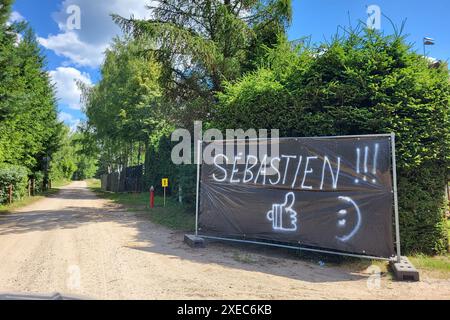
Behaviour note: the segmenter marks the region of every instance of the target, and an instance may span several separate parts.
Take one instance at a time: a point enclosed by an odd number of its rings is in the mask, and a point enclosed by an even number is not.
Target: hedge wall
[[[147,191],[153,185],[157,194],[162,194],[161,179],[164,178],[169,178],[169,183],[168,194],[177,197],[180,195],[180,189],[183,202],[187,208],[191,209],[195,208],[196,190],[196,165],[174,165],[171,159],[172,148],[177,143],[171,142],[170,135],[162,135],[157,142],[153,142],[147,149],[144,173],[144,185]]]
[[[247,75],[235,83],[228,83],[224,93],[219,94],[219,102],[212,125],[221,128],[279,128],[282,136],[310,136],[385,133],[395,132],[397,139],[397,155],[398,161],[400,222],[402,246],[408,252],[441,253],[447,250],[447,237],[444,213],[446,205],[444,189],[449,166],[450,122],[449,100],[450,88],[448,68],[445,63],[433,63],[411,50],[401,35],[386,36],[375,31],[366,30],[347,34],[317,48],[293,48],[284,38],[277,48],[268,50],[267,59],[257,71]]]
[[[163,134],[159,139],[148,146],[145,157],[144,176],[144,186],[147,190],[153,185],[157,194],[162,194],[163,190],[161,186],[161,178],[169,178],[168,194],[172,195],[177,192],[177,170],[171,159],[171,151],[172,147],[170,137]]]

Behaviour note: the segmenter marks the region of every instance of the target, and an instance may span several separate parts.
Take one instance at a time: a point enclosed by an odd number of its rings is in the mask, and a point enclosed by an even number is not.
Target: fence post
[[[400,263],[401,261],[401,252],[400,235],[399,216],[398,205],[397,182],[396,159],[396,145],[395,134],[391,132],[391,151],[392,161],[393,181],[392,180],[393,185],[394,207],[395,221],[396,246],[397,262]]]
[[[9,204],[12,204],[13,186],[12,184],[10,185],[9,186]]]

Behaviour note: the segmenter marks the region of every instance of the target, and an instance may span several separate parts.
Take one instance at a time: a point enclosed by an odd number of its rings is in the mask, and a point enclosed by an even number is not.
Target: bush
[[[442,218],[445,214],[447,205],[445,190],[442,186],[446,168],[433,163],[423,164],[422,168],[401,173],[398,183],[399,203],[399,210],[401,226],[401,240],[402,246],[412,253],[421,252],[427,254],[446,252],[448,246],[446,221]]]
[[[44,172],[40,171],[37,171],[33,173],[34,185],[34,191],[35,193],[39,193],[45,191],[44,188],[44,184],[45,176]]]
[[[169,178],[169,186],[167,190],[168,195],[179,197],[181,188],[181,195],[183,203],[187,208],[192,210],[195,206],[196,194],[196,165],[190,165],[186,164],[177,166],[172,163],[171,156],[172,148],[176,143],[171,141],[170,135],[166,133],[157,140],[153,139],[152,143],[147,149],[144,174],[144,187],[147,191],[151,186],[155,186],[155,192],[160,195],[164,192],[161,186],[161,178]]]
[[[219,108],[220,116],[216,125],[220,127],[224,130],[230,128],[256,128],[275,129],[282,128],[283,133],[287,134],[283,129],[289,127],[288,123],[293,104],[288,91],[280,82],[272,70],[264,69],[260,69],[259,71],[243,77],[242,80],[234,84],[226,84],[226,94],[219,94],[220,103]],[[279,105],[274,109],[274,101],[278,101]],[[249,117],[249,112],[254,115]]]
[[[395,132],[398,163],[400,224],[402,246],[406,252],[443,253],[447,246],[447,236],[444,227],[444,209],[446,205],[444,188],[450,161],[450,119],[449,102],[450,86],[448,69],[445,63],[431,65],[429,61],[411,50],[401,35],[386,36],[372,29],[347,34],[343,37],[335,37],[331,43],[319,48],[298,48],[293,50],[284,38],[278,47],[268,51],[267,59],[258,71],[247,75],[235,83],[228,83],[224,93],[218,95],[219,103],[213,124],[223,128],[233,127],[245,129],[256,128],[279,128],[282,136],[311,136],[386,133]]]
[[[9,186],[12,185],[13,187],[13,200],[17,200],[22,198],[26,194],[27,190],[28,181],[27,170],[25,167],[21,166],[5,164],[0,164],[0,203],[4,204],[8,202],[9,194]]]
[[[195,209],[196,199],[197,165],[193,164],[188,165],[187,164],[178,166],[178,170],[179,184],[181,186],[183,203],[187,208],[191,210]]]
[[[176,166],[172,163],[171,158],[172,143],[169,135],[161,135],[159,139],[151,144],[147,150],[146,157],[144,175],[144,186],[147,191],[153,185],[157,194],[162,194],[163,190],[161,183],[161,178],[169,178],[169,186],[167,189],[167,194],[170,195],[176,194],[178,189],[178,178]]]

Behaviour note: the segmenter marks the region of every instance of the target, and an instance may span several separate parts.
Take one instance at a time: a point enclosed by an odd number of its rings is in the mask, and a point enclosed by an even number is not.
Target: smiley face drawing
[[[346,234],[342,236],[336,236],[336,238],[340,241],[345,242],[349,240],[359,231],[361,224],[361,214],[360,210],[358,206],[353,200],[352,198],[344,196],[339,196],[338,199],[343,202],[350,204],[354,207],[356,214],[356,221],[355,225],[351,230],[351,231]],[[338,211],[338,215],[339,219],[337,225],[338,229],[343,229],[347,226],[347,221],[346,217],[348,213],[348,209],[342,209]]]

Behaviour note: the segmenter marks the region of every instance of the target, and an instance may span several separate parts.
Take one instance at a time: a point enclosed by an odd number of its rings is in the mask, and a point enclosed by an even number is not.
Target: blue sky
[[[59,103],[60,118],[73,128],[84,118],[79,101],[79,92],[73,80],[80,80],[88,84],[96,83],[100,79],[99,66],[102,60],[102,53],[107,47],[111,39],[121,31],[111,21],[109,13],[118,13],[123,16],[133,15],[139,18],[149,16],[144,7],[151,0],[16,0],[13,10],[12,20],[27,20],[35,31],[47,59],[48,64],[47,68],[56,86]],[[408,40],[418,52],[423,53],[422,38],[428,36],[435,39],[436,45],[427,47],[427,55],[442,60],[450,60],[450,37],[448,16],[450,12],[450,1],[446,0],[395,0],[293,0],[294,11],[293,22],[289,30],[289,38],[293,40],[308,36],[314,44],[329,38],[336,32],[338,26],[356,25],[360,21],[366,22],[368,17],[367,8],[371,5],[377,5],[382,12],[380,28],[387,33],[392,33],[392,26],[386,16],[399,26],[406,19],[405,33],[409,35]],[[77,5],[80,9],[80,29],[71,29],[67,27],[67,20],[75,11],[66,12],[71,5]]]

